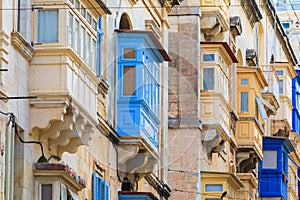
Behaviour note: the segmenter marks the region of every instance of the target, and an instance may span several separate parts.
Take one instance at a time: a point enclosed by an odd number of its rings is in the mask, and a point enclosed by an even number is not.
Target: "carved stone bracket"
[[[118,146],[118,169],[121,180],[126,180],[133,185],[142,178],[146,175],[153,172],[154,167],[158,161],[157,154],[152,151],[144,145],[142,139],[135,139],[121,140]]]
[[[256,169],[259,158],[255,152],[249,149],[250,150],[244,151],[245,150],[240,150],[238,151],[236,156],[237,164],[237,169],[238,173],[248,173],[252,171],[254,169]]]
[[[56,104],[56,106],[49,104],[39,103],[41,104],[34,103],[32,104],[31,111],[34,117],[30,121],[31,126],[30,128],[32,134],[39,137],[41,142],[48,151],[49,154],[54,155],[61,156],[64,152],[75,153],[80,145],[88,145],[92,134],[94,130],[94,122],[83,112],[76,106],[65,101],[63,104],[62,100],[60,103]]]

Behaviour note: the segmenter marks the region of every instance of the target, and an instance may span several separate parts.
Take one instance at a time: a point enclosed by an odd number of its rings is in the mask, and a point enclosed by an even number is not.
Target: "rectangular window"
[[[135,67],[133,66],[124,66],[123,71],[123,95],[126,96],[130,96],[135,95]]]
[[[215,54],[203,54],[203,62],[211,62],[215,61]]]
[[[203,71],[203,90],[214,90],[214,68],[204,68]]]
[[[95,31],[97,31],[97,21],[94,19],[93,18],[92,26]]]
[[[262,167],[265,169],[277,169],[277,151],[273,150],[272,151],[270,150],[265,150],[264,152],[263,150],[263,154]]]
[[[80,9],[80,5],[79,0],[75,0],[75,7],[78,11]]]
[[[74,47],[74,43],[73,30],[73,19],[74,19],[73,15],[69,12],[69,19],[68,34],[68,44],[72,47]]]
[[[136,52],[135,48],[124,48],[124,59],[132,59],[136,58]]]
[[[283,70],[276,70],[277,75],[279,76],[283,75]]]
[[[279,94],[283,94],[283,80],[279,80]]]
[[[38,12],[38,42],[58,42],[58,10],[41,10],[39,11]]]
[[[97,51],[96,42],[95,40],[92,40],[92,52],[91,50],[92,57],[91,55],[92,62],[91,67],[92,65],[92,70],[95,71],[96,71],[96,57],[97,53],[96,55]]]
[[[79,41],[80,45],[79,43],[80,47],[79,50],[79,54],[83,59],[84,55],[84,36],[85,30],[83,26],[81,26],[80,29],[80,34]]]
[[[248,85],[248,79],[242,79],[241,81],[241,85]]]
[[[44,200],[52,200],[52,184],[42,184],[41,187],[41,199]]]
[[[206,184],[205,187],[205,191],[208,192],[222,192],[223,190],[222,184]]]
[[[240,104],[240,111],[243,112],[248,112],[248,92],[241,92],[241,96],[240,101],[241,99]]]
[[[23,9],[21,8],[26,8],[27,4],[26,5],[26,0],[25,2],[20,0],[18,0],[18,27],[17,29],[20,34],[27,40],[27,22],[28,22],[27,18],[28,18],[27,16],[29,11],[27,10],[29,9]]]
[[[82,4],[81,6],[81,15],[84,17],[86,17],[86,9]]]
[[[284,22],[282,23],[283,27],[287,29],[288,28],[290,28],[290,23],[288,22]]]
[[[88,11],[87,14],[87,20],[90,25],[92,22],[92,18],[90,14],[89,13]]]
[[[76,18],[75,23],[74,39],[75,37],[76,39],[74,41],[74,48],[77,53],[78,53],[78,51],[80,47],[80,42],[78,42],[79,34],[80,36],[79,29],[79,25],[80,27],[79,22]]]

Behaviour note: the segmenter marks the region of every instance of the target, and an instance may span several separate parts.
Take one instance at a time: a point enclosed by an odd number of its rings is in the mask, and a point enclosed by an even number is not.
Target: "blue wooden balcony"
[[[147,31],[123,30],[116,30],[118,43],[118,52],[117,99],[117,131],[121,137],[141,137],[153,148],[157,151],[158,143],[158,129],[160,122],[160,94],[160,71],[159,64],[166,60],[166,61],[170,60],[168,56],[158,41],[152,33]]]
[[[264,198],[274,198],[279,197],[283,199],[287,200],[288,196],[287,192],[288,190],[288,154],[294,150],[293,147],[288,138],[282,137],[263,137],[263,160],[259,162],[259,197]]]

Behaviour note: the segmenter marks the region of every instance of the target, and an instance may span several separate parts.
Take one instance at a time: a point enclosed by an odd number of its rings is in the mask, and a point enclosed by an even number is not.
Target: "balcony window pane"
[[[124,59],[132,59],[136,58],[136,53],[135,48],[124,48]]]
[[[211,62],[215,61],[215,54],[203,54],[203,62]]]
[[[80,47],[79,45],[81,44],[78,42],[79,34],[80,36],[79,29],[79,21],[77,20],[75,20],[75,27],[74,38],[76,38],[74,41],[74,47],[76,52],[78,52],[78,51]]]
[[[79,0],[75,0],[75,8],[77,8],[79,10],[80,9],[80,5]]]
[[[133,66],[125,66],[123,69],[123,96],[130,96],[135,95],[135,67]]]
[[[241,85],[248,85],[248,79],[242,79],[241,81]]]
[[[68,35],[68,44],[73,47],[74,47],[73,44],[74,44],[73,29],[73,20],[74,18],[72,14],[70,12],[69,15],[69,20]]]
[[[275,150],[271,151],[263,151],[263,157],[262,164],[264,169],[276,169],[277,167],[277,151],[273,151]]]
[[[52,200],[52,184],[43,184],[41,187],[41,199],[44,200]]]
[[[92,19],[91,15],[87,12],[87,20],[90,25],[92,23]]]
[[[204,68],[203,71],[203,90],[213,90],[214,88],[214,68]]]
[[[82,4],[81,9],[81,15],[84,17],[86,17],[86,9]]]
[[[222,184],[206,184],[205,187],[205,191],[208,192],[222,192],[223,190]]]
[[[283,94],[283,80],[279,80],[279,94]]]
[[[38,42],[58,42],[58,10],[40,10],[38,13]]]
[[[241,92],[241,96],[240,107],[240,111],[243,112],[248,112],[248,92]]]
[[[278,76],[283,75],[283,70],[276,70],[276,72]]]

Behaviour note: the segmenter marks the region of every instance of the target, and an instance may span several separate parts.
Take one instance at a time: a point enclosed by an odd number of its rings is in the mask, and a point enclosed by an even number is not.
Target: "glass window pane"
[[[52,200],[52,184],[43,184],[41,190],[41,199],[44,200]]]
[[[134,59],[136,57],[136,53],[135,48],[124,48],[124,59]]]
[[[277,75],[280,76],[278,75],[283,75],[283,70],[276,70]]]
[[[40,10],[38,13],[38,42],[58,42],[58,10]]]
[[[214,68],[204,68],[203,71],[203,90],[213,90],[214,88]]]
[[[74,18],[72,14],[69,12],[69,19],[68,34],[68,44],[73,47],[74,47],[73,45],[74,41],[73,34],[73,18]]]
[[[79,0],[75,0],[75,9],[76,7],[78,11],[80,9],[80,5]]]
[[[79,34],[80,34],[79,31],[79,21],[77,20],[75,20],[75,25],[74,38],[76,38],[74,41],[74,48],[77,53],[79,48],[80,48],[79,44],[81,43],[78,42]]]
[[[240,109],[241,112],[248,112],[248,92],[241,92],[241,96]]]
[[[283,80],[279,80],[279,94],[283,94]]]
[[[248,85],[248,79],[242,79],[241,81],[241,85]]]
[[[206,184],[205,187],[205,191],[208,192],[222,192],[223,190],[222,184]]]
[[[84,6],[82,4],[81,7],[81,15],[84,17],[86,17],[86,10]]]
[[[263,158],[262,162],[263,168],[268,169],[276,169],[277,167],[277,151],[273,150],[274,151],[263,151]]]
[[[92,19],[91,15],[87,12],[87,20],[90,25],[92,23]]]
[[[215,54],[203,54],[203,62],[210,62],[215,61]]]
[[[135,67],[133,66],[124,66],[123,71],[123,95],[126,96],[130,96],[135,95]]]

